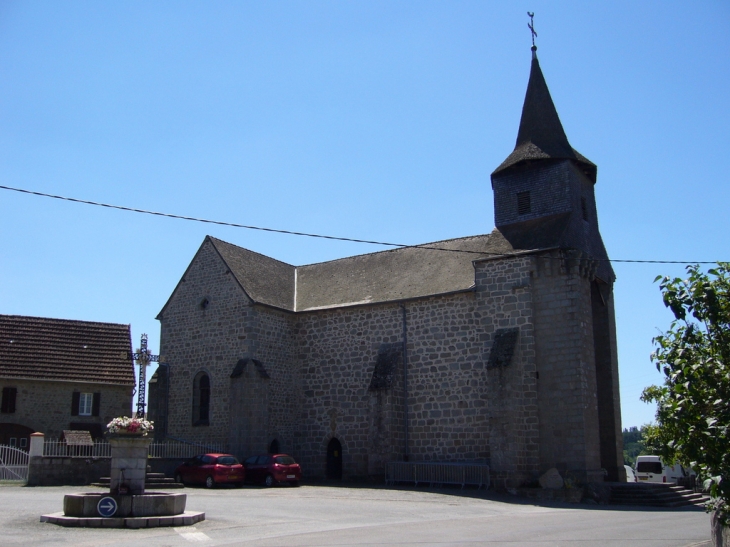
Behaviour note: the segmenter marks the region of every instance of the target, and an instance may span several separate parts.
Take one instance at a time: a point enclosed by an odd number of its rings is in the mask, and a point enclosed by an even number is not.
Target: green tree
[[[647,454],[644,441],[645,430],[649,425],[643,425],[640,429],[635,426],[623,430],[624,464],[634,468],[635,466],[637,456],[640,455]]]
[[[715,509],[723,524],[730,522],[730,446],[728,441],[730,422],[730,263],[718,263],[717,267],[703,274],[698,265],[687,266],[688,278],[684,279],[658,276],[655,281],[659,281],[664,303],[675,314],[669,330],[653,339],[656,350],[651,357],[665,377],[663,386],[650,386],[643,391],[642,401],[657,403],[656,424],[645,430],[645,442],[647,449],[656,451],[667,462],[678,462],[695,470],[714,499],[709,509]]]

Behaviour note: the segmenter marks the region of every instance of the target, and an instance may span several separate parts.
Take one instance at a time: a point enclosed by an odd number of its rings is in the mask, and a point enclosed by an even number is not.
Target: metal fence
[[[212,452],[227,453],[227,448],[226,443],[219,442],[207,443],[196,443],[174,440],[167,440],[160,442],[153,442],[150,446],[148,455],[152,458],[172,458],[181,459],[190,458],[201,453]]]
[[[150,443],[149,456],[153,458],[166,458],[181,459],[190,458],[198,454],[208,452],[226,452],[225,443],[195,443],[173,440]],[[48,457],[100,458],[111,458],[111,447],[109,441],[99,441],[87,446],[67,445],[65,440],[45,439],[43,447],[43,456]]]
[[[411,462],[387,462],[386,467],[386,484],[405,483],[414,483],[417,487],[419,484],[440,485],[451,484],[464,486],[468,485],[489,488],[490,482],[489,464],[465,463]]]
[[[29,455],[27,451],[12,446],[0,445],[0,480],[19,480],[27,481],[28,477]]]
[[[111,449],[109,443],[105,441],[95,442],[91,445],[67,445],[66,440],[50,439],[45,439],[43,446],[43,456],[50,457],[68,457],[91,458],[111,458]]]

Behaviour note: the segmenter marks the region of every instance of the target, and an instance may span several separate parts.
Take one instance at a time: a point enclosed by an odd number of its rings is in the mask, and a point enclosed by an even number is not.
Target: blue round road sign
[[[110,497],[104,497],[98,502],[97,507],[98,514],[102,517],[110,517],[114,515],[117,509],[117,504],[114,498]]]

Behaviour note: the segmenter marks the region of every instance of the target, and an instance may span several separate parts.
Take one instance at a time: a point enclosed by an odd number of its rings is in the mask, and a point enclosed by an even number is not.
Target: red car
[[[244,462],[244,466],[246,471],[246,480],[251,482],[262,483],[268,487],[272,486],[276,483],[281,483],[286,482],[293,486],[298,486],[301,476],[301,467],[292,457],[286,454],[266,454],[247,458]]]
[[[245,470],[234,455],[217,453],[209,453],[196,456],[178,466],[175,472],[175,481],[185,484],[199,483],[204,484],[208,488],[214,488],[217,484],[232,483],[242,487],[246,474]]]

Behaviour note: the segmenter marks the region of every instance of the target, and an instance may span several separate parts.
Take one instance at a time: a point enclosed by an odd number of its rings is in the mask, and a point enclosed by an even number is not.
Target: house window
[[[581,197],[581,202],[582,216],[584,221],[588,221],[588,214],[587,201],[585,197]]]
[[[2,399],[0,412],[4,413],[14,413],[16,410],[16,406],[17,388],[13,387],[4,387],[2,390]]]
[[[79,416],[91,416],[92,414],[93,393],[81,393],[79,403]]]
[[[73,392],[72,397],[72,403],[71,416],[99,416],[100,406],[100,393],[87,393]]]
[[[517,192],[517,205],[518,215],[523,215],[531,213],[531,200],[530,191],[523,192]]]
[[[193,388],[193,425],[209,425],[210,395],[210,380],[208,374],[204,372],[200,372],[195,376]]]

